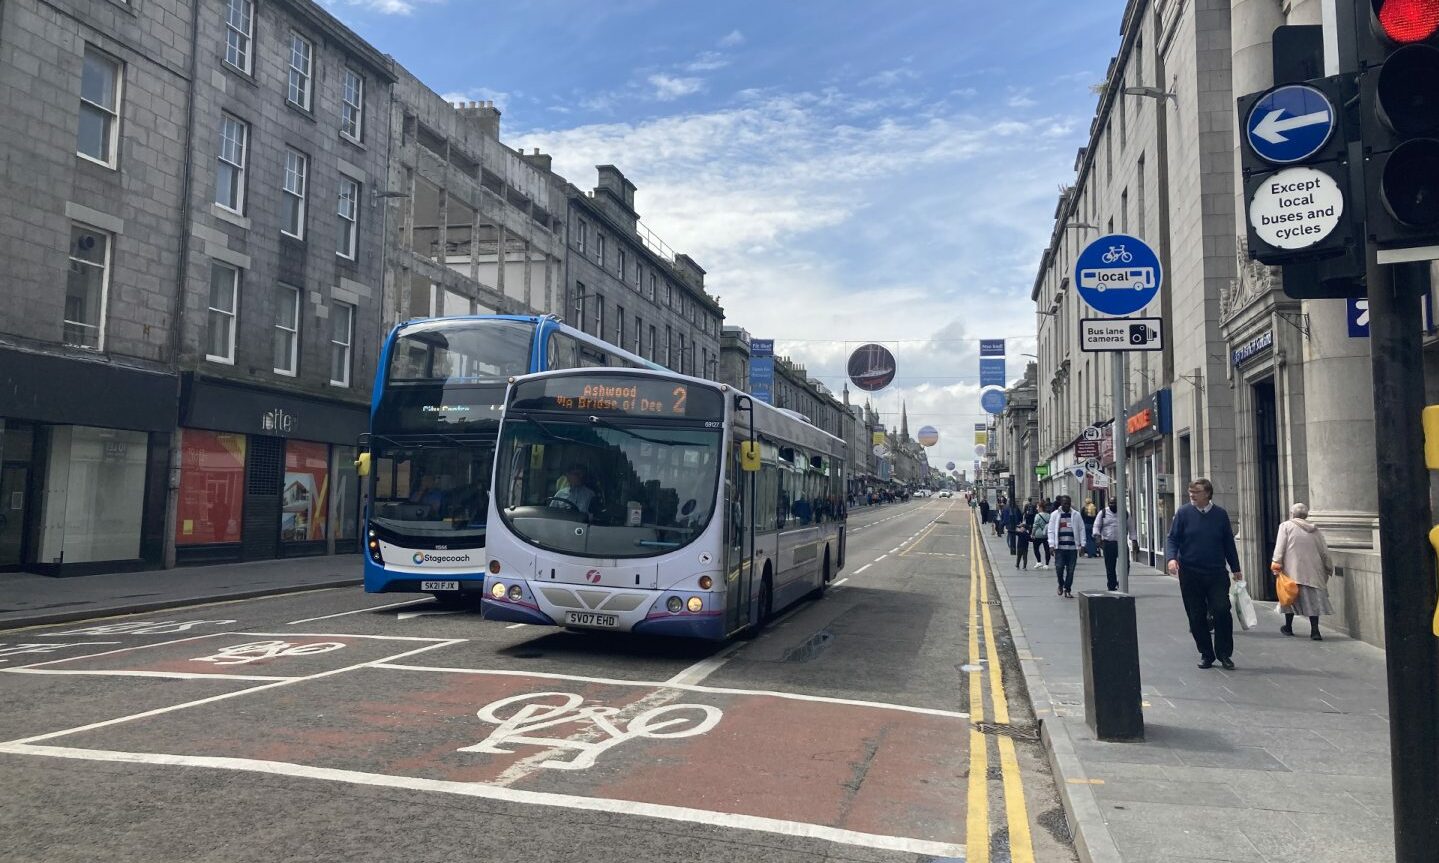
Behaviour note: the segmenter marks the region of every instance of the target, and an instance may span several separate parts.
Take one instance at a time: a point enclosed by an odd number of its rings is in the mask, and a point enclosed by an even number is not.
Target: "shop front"
[[[164,559],[163,531],[166,496],[165,472],[177,401],[177,378],[164,372],[123,366],[99,358],[65,357],[0,348],[0,571],[27,571],[54,577],[161,567]]]
[[[365,406],[281,392],[187,374],[182,378],[179,493],[173,530],[177,564],[198,563],[359,552],[360,484],[354,466],[357,440],[368,428],[368,412]]]
[[[1171,395],[1168,387],[1152,393],[1129,408],[1126,423],[1126,444],[1130,510],[1140,551],[1140,561],[1152,567],[1162,563],[1169,525],[1173,511],[1173,480],[1165,443],[1171,432]]]

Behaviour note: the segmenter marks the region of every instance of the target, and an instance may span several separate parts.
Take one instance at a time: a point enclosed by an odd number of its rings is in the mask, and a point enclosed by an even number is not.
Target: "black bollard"
[[[1136,608],[1133,596],[1115,592],[1081,592],[1079,596],[1086,717],[1087,723],[1098,739],[1107,741],[1142,740],[1144,735],[1137,640]]]

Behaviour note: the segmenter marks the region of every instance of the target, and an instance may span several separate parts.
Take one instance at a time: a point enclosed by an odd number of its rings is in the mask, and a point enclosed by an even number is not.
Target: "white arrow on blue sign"
[[[1125,234],[1111,234],[1099,238],[1089,244],[1076,258],[1074,282],[1086,303],[1100,313],[1110,315],[1128,315],[1145,307],[1156,297],[1162,283],[1162,268],[1155,252],[1140,239]]]
[[[1246,120],[1247,142],[1256,154],[1267,161],[1278,164],[1289,164],[1306,159],[1318,152],[1328,141],[1335,127],[1335,109],[1326,95],[1315,87],[1299,84],[1279,86],[1268,92],[1253,105]]]

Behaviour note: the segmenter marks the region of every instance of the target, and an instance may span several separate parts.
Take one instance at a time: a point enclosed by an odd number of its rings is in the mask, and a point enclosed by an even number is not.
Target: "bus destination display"
[[[720,394],[712,390],[683,383],[632,378],[576,376],[550,379],[517,385],[512,405],[518,409],[594,414],[598,413],[637,416],[679,418],[721,418],[724,410]]]

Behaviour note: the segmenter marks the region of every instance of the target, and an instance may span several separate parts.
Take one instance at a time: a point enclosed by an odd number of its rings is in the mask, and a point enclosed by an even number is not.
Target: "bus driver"
[[[565,475],[566,485],[557,491],[548,503],[550,507],[570,509],[588,516],[596,494],[587,484],[587,470],[581,465],[576,464],[569,467]]]

